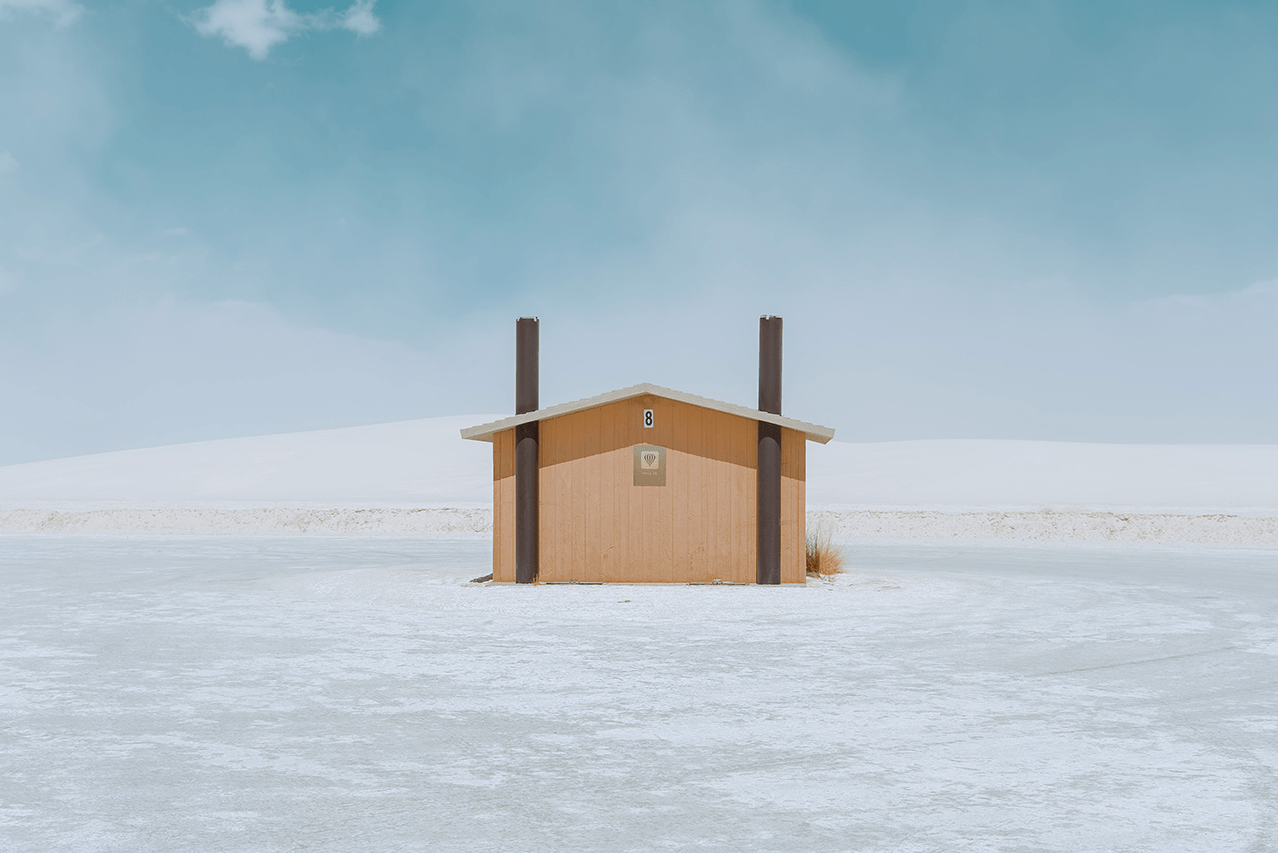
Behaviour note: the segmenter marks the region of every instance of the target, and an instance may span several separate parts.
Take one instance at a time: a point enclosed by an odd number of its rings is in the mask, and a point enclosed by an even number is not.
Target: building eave
[[[804,433],[807,439],[822,444],[829,442],[835,434],[835,429],[761,411],[747,407],[702,397],[647,383],[643,383],[588,398],[561,404],[460,430],[462,439],[492,442],[495,434],[524,424],[549,420],[592,408],[647,395],[668,399],[760,422],[768,423]]]

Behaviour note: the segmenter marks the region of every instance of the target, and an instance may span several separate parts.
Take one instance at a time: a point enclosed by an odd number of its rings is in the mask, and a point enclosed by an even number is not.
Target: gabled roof
[[[710,399],[650,384],[643,383],[585,399],[550,407],[461,430],[461,438],[492,442],[494,434],[527,423],[547,420],[603,405],[646,395],[651,395],[775,425],[805,433],[807,439],[823,444],[834,438],[834,429],[733,404]]]

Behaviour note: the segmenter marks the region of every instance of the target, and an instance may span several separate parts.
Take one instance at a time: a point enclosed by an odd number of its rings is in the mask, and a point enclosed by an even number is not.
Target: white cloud
[[[1278,295],[1278,279],[1273,279],[1254,283],[1238,291],[1239,294],[1247,296],[1266,295]]]
[[[19,167],[18,161],[14,158],[10,152],[6,151],[0,151],[0,173],[3,173],[15,170]]]
[[[363,36],[373,35],[381,29],[381,22],[373,12],[374,0],[357,0],[342,16],[342,27]]]
[[[205,36],[220,36],[228,45],[243,47],[254,60],[264,60],[275,45],[282,43],[294,35],[309,30],[345,29],[362,36],[371,35],[380,30],[381,24],[373,10],[375,0],[357,0],[344,11],[330,9],[308,14],[298,13],[289,8],[283,0],[217,0],[212,5],[198,11],[194,17],[195,30]]]
[[[220,35],[228,45],[244,47],[253,59],[264,60],[272,47],[288,39],[292,33],[302,28],[301,17],[287,8],[281,0],[273,0],[269,3],[264,0],[219,0],[196,14],[196,29],[203,35]]]
[[[0,0],[0,20],[4,20],[17,15],[24,14],[46,15],[52,17],[56,26],[62,27],[71,24],[83,13],[83,7],[67,0]]]

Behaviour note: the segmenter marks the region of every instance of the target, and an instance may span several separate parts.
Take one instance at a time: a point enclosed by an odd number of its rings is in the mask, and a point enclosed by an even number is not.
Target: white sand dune
[[[1071,541],[1278,547],[1278,445],[1146,446],[1049,442],[955,440],[809,445],[808,469],[810,521],[843,538],[878,540]],[[491,445],[461,440],[458,429],[500,417],[474,414],[361,427],[193,443],[0,467],[0,532],[290,533],[483,534],[491,530]]]
[[[808,445],[808,501],[815,505],[1015,507],[1070,507],[1278,509],[1278,445],[1136,445],[996,440],[932,440],[863,444],[832,442],[826,446]]]
[[[867,541],[927,540],[934,541],[1117,543],[1154,546],[1278,547],[1278,445],[1127,445],[1021,441],[939,440],[865,444],[839,443],[808,447],[808,524],[843,539]]]
[[[459,439],[460,428],[502,417],[496,414],[434,418],[351,428],[218,440],[108,453],[0,467],[0,506],[107,504],[141,506],[163,504],[189,507],[215,505],[269,506],[278,504],[370,507],[469,506],[491,503],[491,445]]]

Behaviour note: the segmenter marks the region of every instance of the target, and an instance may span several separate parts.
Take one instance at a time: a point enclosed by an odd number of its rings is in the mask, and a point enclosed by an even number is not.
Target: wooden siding
[[[544,582],[754,582],[756,575],[756,533],[757,421],[655,396],[643,396],[599,406],[540,423],[540,580]],[[782,583],[805,583],[804,498],[805,433],[782,429]],[[494,581],[514,581],[514,429],[494,434]],[[666,447],[666,486],[633,486],[633,447],[642,443]],[[643,428],[641,415],[647,407],[655,410],[655,427]]]
[[[493,503],[493,581],[498,582],[515,582],[515,429],[510,429],[493,435],[493,470],[494,474]]]
[[[781,583],[806,583],[806,530],[805,525],[806,437],[804,433],[788,429],[782,429],[781,527],[782,552],[781,559]]]

